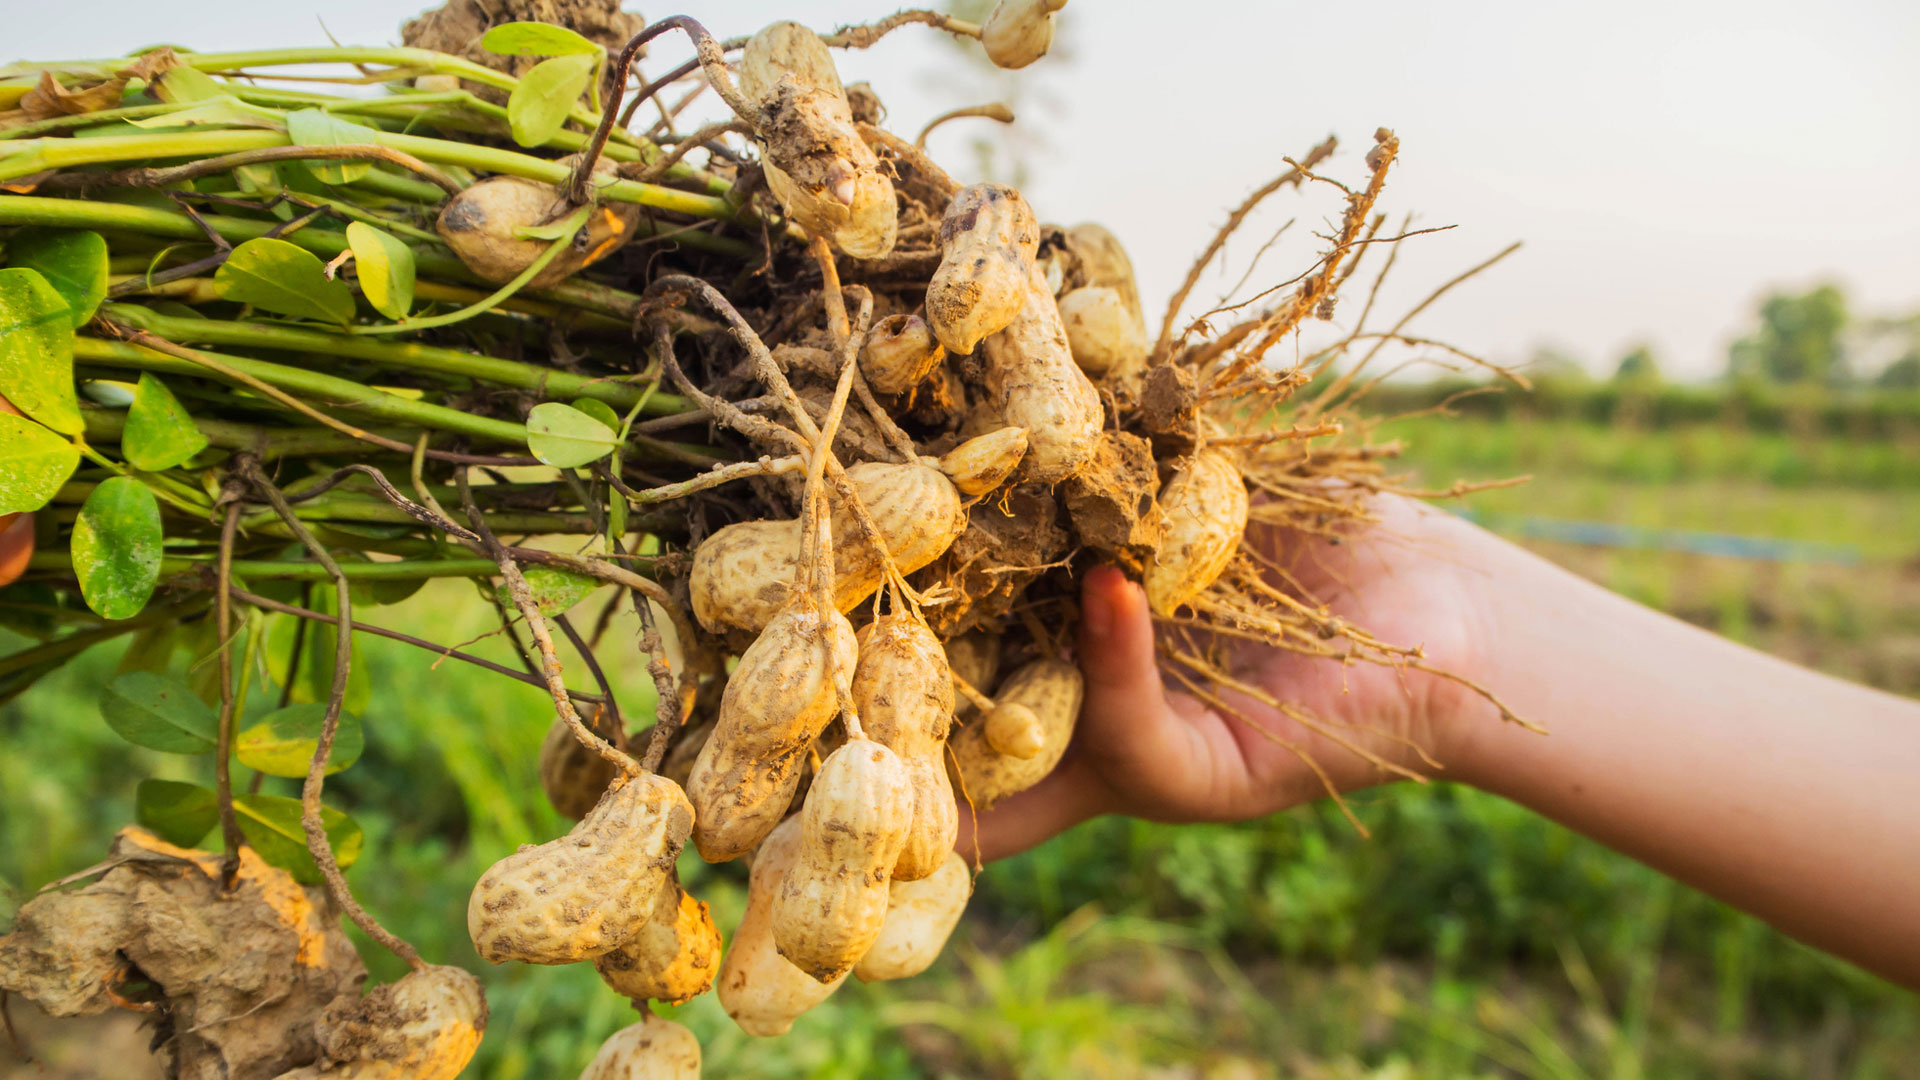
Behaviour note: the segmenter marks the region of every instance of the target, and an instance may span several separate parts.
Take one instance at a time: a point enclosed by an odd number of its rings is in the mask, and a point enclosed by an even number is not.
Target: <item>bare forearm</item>
[[[1492,640],[1503,644],[1483,673],[1521,713],[1550,726],[1548,737],[1483,726],[1461,749],[1458,773],[1734,904],[1801,938],[1903,983],[1920,983],[1920,704],[1834,680],[1742,647],[1638,606],[1528,556],[1521,565],[1503,564]]]

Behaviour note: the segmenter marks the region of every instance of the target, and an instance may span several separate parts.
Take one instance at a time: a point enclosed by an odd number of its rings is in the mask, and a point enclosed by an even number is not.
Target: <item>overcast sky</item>
[[[1395,0],[1361,3],[1075,0],[1060,15],[1068,57],[1045,59],[1022,73],[1021,105],[1031,200],[1044,221],[1102,221],[1128,244],[1155,316],[1228,208],[1330,132],[1343,140],[1329,174],[1356,179],[1374,127],[1394,127],[1404,146],[1382,206],[1457,230],[1408,242],[1385,303],[1407,306],[1444,278],[1519,239],[1523,250],[1425,315],[1415,330],[1512,362],[1552,343],[1605,370],[1635,341],[1651,341],[1670,374],[1711,376],[1766,290],[1837,280],[1869,314],[1920,310],[1920,7],[1910,0],[1837,0],[1817,6],[1768,0],[1612,0],[1608,4]],[[18,4],[0,50],[27,59],[112,55],[162,40],[210,50],[324,43],[319,20],[344,44],[392,43],[415,4],[376,0],[198,0],[184,7],[137,0]],[[996,84],[963,82],[964,60],[940,35],[910,27],[865,54],[842,54],[845,80],[870,79],[890,109],[890,126],[910,136],[933,114],[995,97]],[[823,28],[885,14],[891,5],[850,0],[689,0],[679,8],[726,37],[781,16]],[[1292,276],[1312,258],[1311,235],[1338,207],[1325,189],[1314,198],[1278,197],[1276,215],[1250,225],[1231,250],[1244,261],[1288,215],[1301,218],[1255,280]],[[976,128],[960,122],[933,135],[933,153],[969,179]],[[1225,278],[1211,273],[1199,290],[1210,301],[1245,268],[1238,260]],[[688,55],[683,41],[666,38],[652,67]]]

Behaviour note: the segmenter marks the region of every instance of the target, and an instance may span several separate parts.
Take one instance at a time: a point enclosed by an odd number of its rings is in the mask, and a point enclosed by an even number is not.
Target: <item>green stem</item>
[[[364,454],[372,449],[367,443],[348,435],[320,427],[271,428],[223,420],[195,417],[191,421],[214,446],[252,452],[264,460],[349,453]],[[89,441],[119,442],[128,417],[126,412],[82,406],[86,437]],[[374,433],[398,440],[410,435],[410,430],[369,429]]]
[[[144,485],[160,499],[194,517],[203,517],[212,510],[204,500],[196,501],[182,497],[166,479],[155,474],[138,472],[130,467],[111,460],[89,446],[81,445],[80,451],[88,460],[124,478],[132,479]]]
[[[218,362],[280,389],[329,406],[390,421],[467,435],[475,438],[522,447],[526,445],[525,425],[474,415],[464,411],[399,397],[341,378],[303,369],[225,354],[208,353]],[[74,360],[113,367],[180,374],[228,382],[221,374],[199,364],[128,343],[76,335],[74,342]]]
[[[110,303],[105,308],[112,317],[176,343],[272,349],[361,359],[387,368],[455,375],[558,397],[599,399],[617,408],[630,408],[646,398],[645,387],[584,377],[536,365],[466,353],[442,347],[401,342],[388,342],[271,324],[167,316],[133,305]],[[648,403],[649,415],[686,412],[693,407],[678,395],[654,394]]]
[[[351,580],[378,581],[420,580],[447,577],[485,577],[498,573],[498,565],[488,559],[451,559],[341,564],[341,571]],[[318,562],[247,560],[235,559],[232,564],[232,573],[244,579],[331,580],[331,574]],[[29,559],[28,569],[38,571],[72,572],[71,554],[63,552],[35,552]],[[176,575],[212,567],[213,557],[189,558],[169,556],[161,560],[161,575]],[[127,624],[117,624],[113,629],[130,628]]]

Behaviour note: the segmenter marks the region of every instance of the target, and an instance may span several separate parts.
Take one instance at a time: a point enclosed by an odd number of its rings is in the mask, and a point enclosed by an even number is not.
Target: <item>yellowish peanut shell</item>
[[[1020,464],[1028,448],[1028,433],[1021,427],[1004,427],[969,439],[955,447],[940,458],[940,467],[961,494],[970,498],[985,494],[1000,486]]]
[[[995,696],[996,706],[1021,705],[1039,719],[1044,731],[1041,751],[1028,759],[1002,754],[987,742],[984,723],[977,719],[957,729],[950,738],[951,758],[949,766],[959,774],[954,785],[979,809],[987,809],[1009,796],[1033,786],[1054,770],[1070,741],[1084,693],[1083,677],[1075,666],[1057,660],[1045,659],[1026,664],[1006,677]]]
[[[678,786],[655,774],[617,782],[570,833],[541,845],[525,847],[491,866],[475,886],[468,907],[468,927],[477,952],[488,961],[563,964],[594,958],[626,943],[643,927],[693,825],[693,807]]]
[[[1144,586],[1151,609],[1167,616],[1209,587],[1225,569],[1239,547],[1249,519],[1250,505],[1246,487],[1231,457],[1216,451],[1201,451],[1167,483],[1158,497],[1166,520],[1166,532],[1145,575]]]
[[[1117,237],[1105,227],[1094,223],[1083,223],[1066,230],[1066,244],[1071,250],[1076,270],[1076,285],[1115,289],[1142,336],[1146,335],[1146,321],[1139,298],[1134,268],[1129,257]]]
[[[656,1015],[649,1015],[645,1020],[622,1029],[608,1039],[580,1076],[580,1080],[700,1080],[702,1056],[698,1039],[683,1026]]]
[[[809,597],[795,592],[742,655],[723,692],[717,725],[697,758],[689,778],[688,795],[696,812],[693,839],[703,859],[713,862],[726,861],[747,853],[784,817],[798,782],[798,770],[809,748],[837,711],[836,690],[829,676],[828,655],[841,678],[850,678],[856,662],[855,634],[845,617],[834,611],[825,627]]]
[[[648,922],[631,941],[593,961],[604,982],[620,994],[636,1001],[650,999],[678,1005],[710,989],[718,970],[722,940],[707,905],[682,889],[675,875],[661,891]]]
[[[1038,220],[1022,195],[1011,186],[984,182],[963,189],[950,200],[939,229],[943,255],[926,291],[927,320],[945,350],[958,355],[971,353],[981,341],[1006,328],[1026,305],[1027,282],[1034,267],[1039,237]]]
[[[1000,636],[981,630],[974,630],[947,640],[944,646],[952,672],[981,694],[992,695],[999,670],[1001,643]],[[956,716],[965,716],[973,707],[969,698],[959,694],[956,698]]]
[[[1044,749],[1045,727],[1029,707],[1017,702],[999,704],[984,720],[984,736],[989,746],[1000,754],[1023,760],[1033,758]]]
[[[924,971],[937,958],[964,911],[972,889],[972,878],[960,853],[950,850],[934,873],[917,881],[894,881],[890,884],[888,912],[879,935],[853,971],[862,982],[886,981],[911,977]]]
[[[812,781],[802,813],[801,856],[784,877],[772,910],[772,933],[779,954],[823,985],[845,977],[878,936],[886,915],[890,874],[910,833],[915,793],[907,768],[893,751],[870,739],[853,739],[829,755]]]
[[[583,745],[565,722],[555,719],[542,744],[539,760],[539,778],[548,801],[563,816],[577,820],[585,817],[597,803],[618,772],[606,759]]]
[[[322,1056],[319,1064],[283,1073],[278,1080],[454,1080],[471,1060],[486,1026],[488,1011],[480,983],[469,973],[453,966],[428,965],[359,998],[344,998],[331,1004],[313,1024]]]
[[[575,210],[558,187],[521,177],[502,175],[482,179],[448,200],[435,221],[436,230],[468,268],[486,281],[504,283],[518,276],[552,245],[552,240],[519,238],[515,230],[551,224]],[[551,285],[618,250],[634,237],[640,218],[639,205],[609,202],[596,205],[582,230],[526,287],[538,289]],[[615,164],[604,160],[595,166],[595,176],[610,176]]]
[[[1056,304],[1038,268],[1030,269],[1025,305],[1012,323],[984,342],[988,403],[1009,424],[1027,429],[1028,447],[1022,474],[1029,480],[1045,483],[1061,481],[1083,466],[1095,453],[1104,422],[1104,409],[1097,389],[1074,361]]]
[[[945,742],[954,712],[955,695],[945,650],[923,621],[905,614],[891,613],[877,617],[858,632],[859,662],[850,691],[867,736],[894,751],[907,771],[913,791],[911,821],[906,842],[890,873],[895,880],[916,880],[934,872],[953,847],[958,827],[958,810],[945,766]]]
[[[787,1033],[795,1019],[834,993],[845,977],[822,984],[801,971],[777,952],[772,931],[772,908],[783,881],[799,860],[802,822],[799,814],[781,823],[764,840],[754,854],[749,878],[747,910],[726,948],[716,992],[724,1010],[749,1036],[770,1037]]]
[[[1144,331],[1138,327],[1117,290],[1104,286],[1085,286],[1067,292],[1058,299],[1057,304],[1073,357],[1083,370],[1095,378],[1121,378],[1138,373],[1144,367],[1149,347]]]
[[[938,366],[945,354],[928,323],[918,315],[894,314],[881,319],[873,325],[862,347],[859,359],[861,373],[873,390],[881,394],[898,395],[912,390]]]
[[[1006,69],[1022,68],[1043,57],[1051,46],[1053,34],[1052,14],[1065,6],[1066,0],[1000,0],[982,26],[981,41],[988,56],[996,66]]]

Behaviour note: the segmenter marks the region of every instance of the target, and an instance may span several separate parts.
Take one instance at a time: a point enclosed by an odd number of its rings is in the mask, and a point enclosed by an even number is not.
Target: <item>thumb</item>
[[[1099,729],[1136,728],[1165,709],[1164,690],[1157,668],[1153,627],[1144,591],[1115,567],[1105,566],[1092,569],[1084,581],[1078,659],[1086,683],[1081,725]]]

